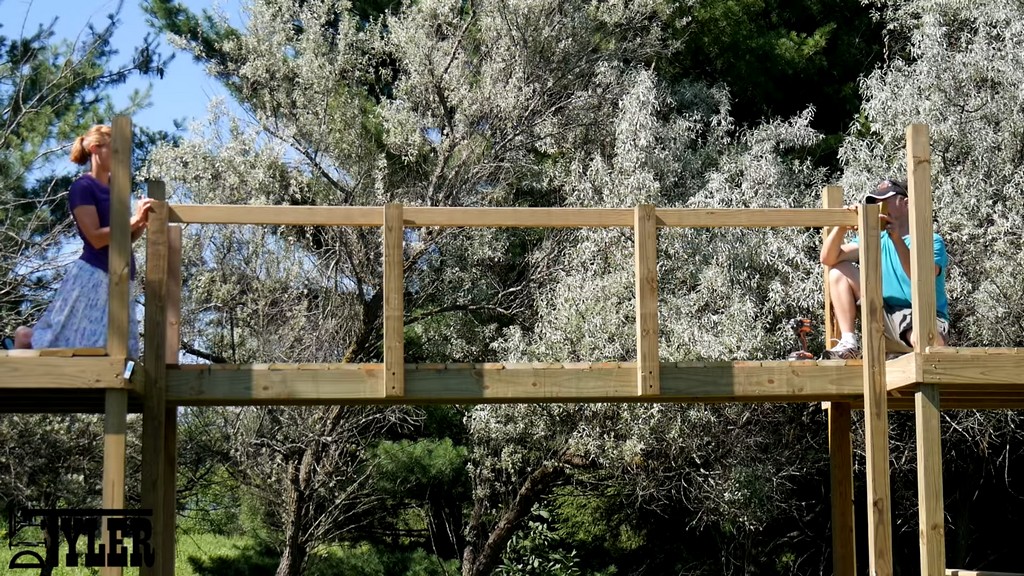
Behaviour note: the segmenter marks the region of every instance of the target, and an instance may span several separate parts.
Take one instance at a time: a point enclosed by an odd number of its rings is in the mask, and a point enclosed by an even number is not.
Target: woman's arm
[[[93,248],[100,249],[109,245],[110,241],[110,227],[100,227],[98,214],[95,205],[80,205],[73,210],[73,215],[77,224],[83,235]],[[151,208],[152,199],[145,198],[140,201],[135,214],[131,217],[130,225],[132,242],[138,240],[148,223],[148,214]]]

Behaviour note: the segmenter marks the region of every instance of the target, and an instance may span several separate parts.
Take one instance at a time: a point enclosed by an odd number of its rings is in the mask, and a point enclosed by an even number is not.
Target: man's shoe
[[[840,340],[834,347],[825,351],[824,357],[828,359],[859,359],[862,357],[860,343],[853,343],[846,341]]]

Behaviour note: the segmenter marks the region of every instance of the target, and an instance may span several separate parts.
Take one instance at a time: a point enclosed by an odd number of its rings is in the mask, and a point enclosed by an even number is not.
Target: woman
[[[78,165],[90,164],[90,171],[80,176],[72,185],[69,192],[69,204],[79,235],[84,243],[81,257],[72,263],[55,297],[34,329],[19,328],[16,335],[17,347],[53,348],[105,347],[107,338],[109,290],[108,266],[110,235],[110,213],[111,127],[97,124],[73,142],[70,159]],[[130,223],[132,241],[137,240],[146,228],[152,200],[144,197],[139,203]],[[134,306],[129,307],[129,357],[139,357],[138,326]],[[135,276],[135,261],[131,259],[131,278]]]

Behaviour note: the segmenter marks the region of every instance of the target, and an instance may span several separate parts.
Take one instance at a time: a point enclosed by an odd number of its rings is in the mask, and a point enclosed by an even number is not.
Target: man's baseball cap
[[[863,201],[864,204],[871,204],[883,201],[895,195],[899,195],[904,197],[908,197],[907,187],[906,183],[891,179],[887,179],[879,183],[877,187],[866,194]]]

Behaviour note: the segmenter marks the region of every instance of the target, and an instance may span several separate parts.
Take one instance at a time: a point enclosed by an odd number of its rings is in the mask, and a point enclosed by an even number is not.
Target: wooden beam
[[[127,405],[127,392],[123,390],[107,390],[105,404],[102,500],[104,509],[124,509]],[[123,570],[119,567],[103,567],[99,572],[104,576],[121,576]],[[107,518],[103,519],[103,540],[106,545],[106,549],[110,549],[109,532],[106,528]]]
[[[944,391],[949,384],[957,384],[981,386],[990,385],[1012,387],[1024,383],[1024,356],[1017,354],[990,354],[984,355],[933,353],[920,355],[920,361],[923,366],[920,382],[924,384],[941,384]]]
[[[856,224],[856,214],[842,209],[801,209],[779,208],[747,209],[698,209],[658,208],[657,213],[659,226],[698,228],[728,227],[749,228],[765,228],[788,227],[815,228],[827,226],[852,225]]]
[[[587,228],[620,227],[627,228],[633,225],[633,210],[627,209],[597,208],[502,208],[436,207],[409,207],[404,210],[405,225],[412,227],[523,227],[550,228]]]
[[[109,284],[109,300],[107,340],[107,352],[109,356],[125,358],[128,354],[129,330],[129,299],[131,244],[130,220],[131,216],[131,194],[132,122],[128,116],[116,116],[113,121],[112,132],[112,156],[110,188],[111,195],[110,203]]]
[[[380,207],[368,206],[264,206],[238,205],[215,205],[211,204],[195,205],[173,204],[170,208],[169,221],[175,223],[224,224],[296,225],[301,226],[330,226],[381,227],[383,223]]]
[[[167,265],[165,358],[168,364],[178,364],[179,360],[181,339],[180,335],[181,323],[181,299],[182,231],[181,225],[168,225],[168,258]]]
[[[124,359],[104,356],[78,357],[73,358],[30,356],[0,356],[0,373],[3,377],[0,381],[0,389],[10,388],[27,389],[80,389],[97,388],[128,389],[132,388],[131,382],[123,379]]]
[[[834,576],[856,576],[856,545],[853,486],[853,458],[851,428],[851,405],[845,402],[834,402],[829,405],[828,417],[831,491],[833,572]]]
[[[90,348],[61,348],[27,349],[0,350],[0,358],[5,357],[57,357],[66,358],[88,356],[106,356],[106,348]]]
[[[659,395],[660,391],[659,364],[658,286],[657,267],[657,230],[655,220],[655,208],[650,205],[642,205],[635,208],[634,223],[635,302],[637,358],[637,394],[643,396]]]
[[[945,576],[1024,576],[1024,574],[1017,572],[991,572],[987,570],[960,570],[957,568],[952,568],[945,571]]]
[[[519,208],[489,207],[423,207],[407,206],[402,210],[405,227],[506,227],[575,228],[630,227],[633,222],[633,210],[608,208]],[[193,205],[175,204],[170,207],[169,222],[182,223],[378,227],[383,225],[380,208],[375,206],[263,206],[241,205]],[[661,208],[656,210],[657,226],[706,228],[711,227],[816,227],[855,224],[856,215],[841,209],[699,209]]]
[[[162,201],[165,197],[162,183],[152,182],[149,187],[149,194],[154,200],[147,233],[145,319],[145,392],[143,400],[142,462],[142,507],[153,511],[152,521],[153,530],[152,541],[157,559],[166,554],[164,549],[164,483],[166,479],[163,468],[164,464],[166,392],[166,339],[167,332],[166,309],[168,255],[169,250],[168,239],[167,205]],[[142,567],[140,572],[143,576],[158,573],[158,566]]]
[[[383,328],[384,348],[384,377],[382,395],[388,397],[400,397],[404,395],[404,282],[403,269],[404,265],[403,248],[404,243],[403,208],[402,204],[388,204],[384,207],[383,248],[383,295],[384,324]]]
[[[861,310],[863,365],[863,392],[865,416],[865,435],[867,478],[869,573],[875,576],[893,576],[892,548],[887,405],[887,393],[885,375],[884,333],[882,319],[879,205],[861,205],[859,210]]]
[[[637,363],[495,364],[405,365],[405,398],[381,398],[379,391],[383,381],[383,364],[255,365],[184,365],[168,370],[168,403],[183,405],[212,405],[352,403],[507,402],[636,401]],[[861,362],[833,361],[784,362],[660,363],[661,396],[642,399],[653,401],[788,401],[855,400],[863,391]]]

